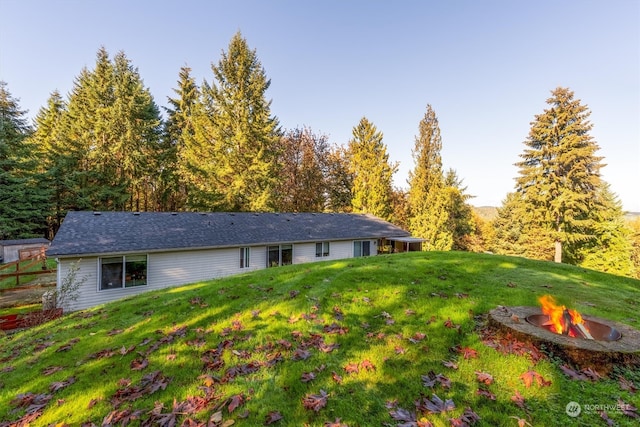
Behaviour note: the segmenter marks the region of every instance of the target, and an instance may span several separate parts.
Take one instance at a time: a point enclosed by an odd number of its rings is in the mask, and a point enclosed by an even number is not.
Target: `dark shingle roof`
[[[63,256],[115,253],[182,250],[206,248],[331,240],[342,240],[410,236],[408,232],[390,223],[373,216],[360,214],[298,213],[199,213],[189,212],[171,213],[149,212],[79,212],[71,211],[67,215],[47,252],[48,256]]]
[[[26,239],[1,240],[0,241],[0,246],[11,246],[15,245],[36,244],[49,244],[49,240],[45,238],[28,238]]]

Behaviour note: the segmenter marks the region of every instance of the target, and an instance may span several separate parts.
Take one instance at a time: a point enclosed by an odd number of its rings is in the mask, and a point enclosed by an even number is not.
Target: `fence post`
[[[20,267],[20,260],[18,260],[18,261],[16,264],[16,287],[18,287],[20,282],[20,273],[19,275]]]

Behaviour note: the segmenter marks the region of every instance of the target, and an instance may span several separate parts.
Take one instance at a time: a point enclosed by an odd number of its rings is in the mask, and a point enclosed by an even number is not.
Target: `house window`
[[[107,257],[100,259],[100,290],[118,289],[139,286],[143,286],[147,284],[147,255],[127,255],[129,256]]]
[[[284,265],[288,265],[292,264],[293,258],[293,245],[290,244],[286,245],[276,245],[267,247],[267,267],[274,267]]]
[[[329,256],[330,252],[330,246],[329,242],[317,242],[316,245],[316,257],[325,257]]]
[[[248,268],[250,265],[249,261],[250,259],[250,248],[248,247],[243,247],[241,248],[240,249],[240,268]]]
[[[354,241],[354,257],[369,256],[370,254],[370,241],[366,240],[362,241]]]

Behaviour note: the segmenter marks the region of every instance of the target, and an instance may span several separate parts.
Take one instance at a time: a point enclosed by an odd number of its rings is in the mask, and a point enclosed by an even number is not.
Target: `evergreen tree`
[[[307,128],[302,129],[297,128],[285,133],[281,140],[281,153],[278,162],[281,166],[280,179],[277,186],[277,209],[286,212],[322,212],[326,206],[328,157],[329,153],[328,138],[324,135],[317,135]]]
[[[587,107],[582,105],[579,100],[575,100],[573,92],[565,88],[557,88],[552,93],[552,97],[546,101],[551,107],[535,118],[525,144],[528,147],[521,156],[523,160],[516,164],[519,168],[516,189],[522,196],[530,213],[529,219],[536,224],[532,227],[546,229],[554,239],[555,262],[562,262],[563,244],[567,244],[574,251],[594,238],[594,218],[590,215],[596,207],[598,189],[601,185],[600,174],[601,158],[594,155],[599,148],[588,132],[593,128],[588,119],[590,113]]]
[[[518,256],[534,259],[553,260],[553,239],[550,232],[540,227],[531,215],[532,211],[528,208],[521,193],[513,192],[508,194],[498,211],[498,216],[493,222],[495,237],[491,246],[492,250],[499,254]]]
[[[383,136],[372,123],[363,117],[357,126],[352,129],[353,138],[348,143],[349,170],[353,177],[352,207],[354,212],[371,214],[390,221],[393,212],[392,199],[392,179],[398,165],[389,163],[389,156],[383,141]]]
[[[338,212],[347,213],[352,211],[351,205],[354,176],[349,170],[349,160],[347,150],[342,146],[335,146],[328,152],[327,177],[327,203],[326,210],[330,212]]]
[[[633,219],[627,219],[626,223],[631,232],[629,239],[632,247],[631,254],[631,262],[633,266],[633,272],[630,276],[640,280],[640,216],[637,216]]]
[[[69,162],[71,155],[61,142],[62,127],[64,123],[66,111],[66,104],[58,91],[54,91],[48,99],[46,107],[42,107],[35,118],[35,131],[29,139],[37,152],[41,171],[44,180],[42,184],[48,189],[50,211],[48,237],[52,239],[59,227],[67,211],[73,204],[70,199],[74,196],[69,191],[69,178],[77,167],[77,162]]]
[[[196,208],[202,204],[194,199],[204,180],[198,166],[203,158],[195,139],[195,121],[200,104],[200,92],[189,67],[182,67],[179,74],[178,88],[174,89],[177,98],[168,97],[169,107],[165,108],[167,115],[164,132],[164,139],[165,155],[162,162],[164,166],[161,178],[162,182],[163,204],[167,210],[175,211],[187,208]]]
[[[220,60],[216,66],[211,66],[216,81],[210,85],[205,81],[202,87],[204,109],[210,121],[201,125],[197,143],[210,152],[204,159],[206,163],[202,169],[210,174],[218,193],[222,194],[223,199],[217,207],[224,210],[239,211],[273,211],[276,202],[275,198],[279,169],[278,163],[280,131],[277,118],[271,115],[270,108],[271,102],[266,100],[265,96],[270,84],[254,50],[250,49],[245,39],[237,32],[232,39],[227,52],[223,52]]]
[[[598,193],[600,208],[595,210],[593,214],[597,216],[595,220],[595,232],[596,238],[590,241],[588,245],[583,245],[574,253],[568,254],[574,258],[569,260],[570,263],[608,273],[633,277],[634,269],[632,258],[633,246],[631,237],[633,232],[624,220],[622,205],[607,183],[603,183]]]
[[[47,197],[39,183],[40,179],[37,175],[35,154],[31,145],[26,142],[32,131],[25,117],[26,112],[21,110],[17,99],[13,97],[6,87],[6,82],[0,81],[0,240],[40,236],[44,236],[46,229]]]
[[[412,153],[415,165],[413,170],[409,174],[409,193],[408,197],[410,209],[409,229],[412,235],[426,239],[422,249],[429,250],[450,250],[453,245],[453,233],[448,228],[449,220],[448,199],[442,165],[441,154],[442,144],[438,120],[431,105],[427,105],[427,110],[419,125],[419,133],[415,140],[415,144]]]
[[[74,187],[77,195],[77,205],[83,209],[106,210],[155,210],[159,207],[157,197],[154,193],[156,176],[160,173],[160,113],[148,89],[144,87],[138,72],[121,51],[111,62],[105,48],[98,51],[95,69],[91,71],[84,69],[76,80],[69,98],[67,122],[64,128],[64,142],[72,153],[82,153]]]
[[[468,202],[471,196],[466,193],[466,187],[462,187],[462,180],[458,178],[457,174],[453,169],[449,169],[445,177],[445,193],[447,200],[447,210],[449,214],[448,222],[446,228],[451,233],[453,241],[451,249],[456,250],[470,250],[467,244],[467,242],[474,229],[474,222],[472,209]]]

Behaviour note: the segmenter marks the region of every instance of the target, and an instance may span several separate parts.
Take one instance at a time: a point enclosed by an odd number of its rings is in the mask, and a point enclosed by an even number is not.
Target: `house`
[[[47,253],[48,257],[56,257],[58,264],[58,289],[73,265],[77,265],[76,277],[85,279],[80,287],[77,300],[70,303],[64,310],[78,310],[143,292],[277,266],[374,255],[386,248],[394,252],[401,248],[419,251],[422,240],[411,237],[408,232],[390,223],[370,215],[333,213],[208,213],[184,212],[176,213],[151,212],[68,212]]]
[[[30,238],[28,239],[4,240],[0,240],[0,263],[7,263],[16,261],[26,259],[39,254],[48,248],[50,243],[46,238]]]

